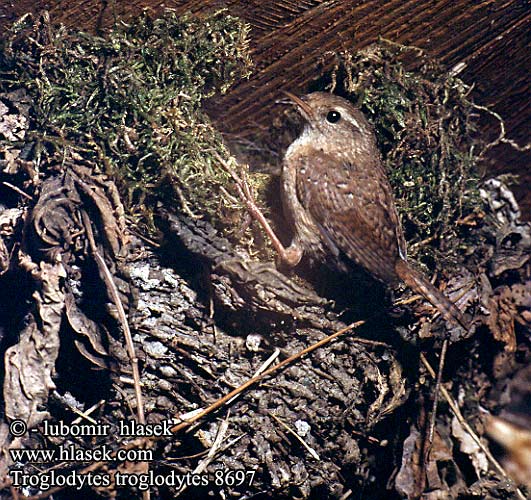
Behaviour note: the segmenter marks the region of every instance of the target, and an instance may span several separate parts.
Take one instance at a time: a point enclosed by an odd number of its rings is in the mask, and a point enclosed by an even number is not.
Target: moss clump
[[[247,43],[248,26],[221,10],[206,17],[178,17],[170,10],[157,20],[145,15],[127,24],[120,24],[101,37],[51,25],[46,13],[36,20],[27,16],[15,24],[3,43],[3,53],[0,63],[0,92],[23,87],[33,101],[34,119],[31,136],[35,142],[35,155],[41,172],[80,156],[97,170],[111,175],[117,183],[130,214],[140,227],[152,230],[152,208],[159,199],[167,206],[181,207],[190,212],[210,216],[213,221],[222,223],[222,208],[226,203],[218,188],[227,182],[227,174],[215,166],[214,151],[224,158],[229,158],[220,136],[201,109],[203,99],[226,91],[231,84],[248,75],[250,68]]]
[[[316,83],[315,88],[331,90],[350,99],[364,111],[374,125],[390,180],[394,188],[398,207],[409,244],[410,253],[425,260],[435,249],[424,243],[436,241],[446,254],[465,248],[464,235],[458,221],[477,207],[479,202],[477,183],[474,128],[475,106],[467,97],[471,89],[452,73],[418,49],[382,41],[356,53],[343,53],[334,55],[334,69]]]

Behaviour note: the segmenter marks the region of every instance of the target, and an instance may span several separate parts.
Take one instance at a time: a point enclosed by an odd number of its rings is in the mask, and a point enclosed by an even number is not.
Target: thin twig
[[[83,220],[87,233],[87,237],[93,256],[97,263],[98,267],[102,272],[104,281],[111,293],[112,299],[117,310],[119,318],[123,328],[126,345],[130,359],[132,368],[134,383],[135,395],[137,402],[137,414],[139,423],[145,424],[145,418],[143,400],[141,389],[139,367],[137,358],[131,333],[123,306],[117,289],[112,276],[103,258],[98,251],[95,241],[90,220],[86,212],[82,211]]]
[[[259,375],[253,377],[226,395],[222,397],[206,408],[196,413],[191,417],[172,427],[171,430],[174,434],[185,428],[219,408],[235,396],[256,383],[287,365],[309,353],[310,353],[349,331],[363,325],[366,321],[359,321],[349,325],[342,329],[326,337],[320,341],[304,349],[280,362]],[[362,341],[365,339],[357,339],[356,340]]]
[[[251,188],[248,183],[246,176],[242,169],[241,177],[237,174],[227,161],[222,158],[216,151],[212,153],[220,163],[223,169],[232,177],[236,189],[241,200],[245,205],[248,211],[251,215],[259,224],[267,235],[274,249],[275,249],[282,261],[289,262],[291,258],[289,253],[289,249],[285,248],[283,244],[258,206],[255,201]]]
[[[393,306],[398,306],[407,305],[415,302],[424,298],[423,297],[422,295],[417,294],[408,298],[398,299],[393,302]]]
[[[269,411],[269,415],[279,424],[299,441],[302,445],[310,454],[316,460],[320,461],[320,457],[317,452],[304,441],[301,436],[280,419],[275,415]]]
[[[444,339],[441,350],[438,369],[436,378],[436,382],[432,407],[432,411],[430,417],[428,436],[428,449],[430,448],[433,441],[434,431],[436,423],[436,417],[439,399],[439,390],[441,386],[442,382],[442,375],[444,368],[446,357],[447,350],[449,342],[448,339]]]
[[[145,424],[145,415],[140,380],[140,372],[135,349],[125,311],[111,273],[103,258],[97,248],[94,237],[90,220],[87,213],[83,209],[82,216],[86,231],[87,237],[92,254],[102,274],[104,281],[109,289],[123,329],[127,349],[131,362],[134,384],[135,395],[137,406],[137,416],[140,424]],[[150,490],[144,490],[142,493],[143,500],[149,500],[151,496]],[[140,464],[143,472],[147,473],[149,469],[149,462],[144,462]]]
[[[87,410],[83,411],[78,408],[65,398],[56,391],[52,394],[58,399],[74,413],[79,416],[74,420],[73,419],[72,424],[76,424],[83,420],[83,419],[88,421],[93,424],[99,423],[93,418],[89,415],[93,412],[103,404],[105,400],[101,400],[97,403],[92,406]]]
[[[30,195],[26,193],[18,187],[6,181],[3,181],[2,184],[10,188],[15,191],[22,196],[31,201],[33,201],[33,197]]]
[[[500,133],[496,139],[485,146],[478,156],[478,160],[482,159],[487,151],[488,151],[500,143],[504,143],[509,145],[518,151],[523,152],[531,150],[531,143],[526,144],[522,146],[515,142],[514,140],[506,138],[506,134],[505,123],[502,117],[496,112],[492,110],[487,107],[472,103],[472,105],[475,109],[483,111],[489,114],[498,120],[499,125],[500,129]]]
[[[128,231],[135,236],[152,247],[157,249],[161,247],[161,244],[157,243],[156,241],[152,239],[147,237],[140,232],[132,228],[135,226],[134,220],[133,222],[131,218],[127,218],[131,223],[129,228],[128,226]]]
[[[271,355],[256,371],[253,375],[253,377],[259,376],[262,373],[274,362],[279,355],[281,351],[277,348]],[[239,397],[240,393],[227,402],[230,404]]]
[[[173,187],[177,195],[179,200],[181,203],[181,207],[186,214],[191,218],[194,220],[199,220],[203,217],[192,212],[187,201],[185,196],[180,187],[176,184],[174,184]]]
[[[225,419],[221,423],[218,429],[216,437],[212,446],[208,452],[207,456],[198,464],[192,472],[193,475],[200,475],[205,471],[216,455],[221,448],[229,427],[229,417],[230,413],[228,412]],[[188,487],[190,485],[184,482],[180,489],[175,493],[175,498],[179,497]]]
[[[462,414],[457,404],[445,387],[441,384],[440,389],[442,394],[458,421],[479,447],[483,451],[498,473],[502,475],[504,479],[508,480],[512,482],[512,480],[501,465],[495,458],[490,451],[487,446],[483,444],[479,437],[465,419]],[[437,378],[435,372],[422,352],[420,356],[422,362],[433,379]],[[527,500],[519,488],[515,488],[516,493],[518,500]]]

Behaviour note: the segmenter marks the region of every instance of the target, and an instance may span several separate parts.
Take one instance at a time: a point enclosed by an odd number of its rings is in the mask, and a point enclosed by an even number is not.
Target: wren
[[[329,93],[317,92],[300,97],[286,93],[306,122],[302,133],[288,148],[283,161],[281,181],[283,207],[285,215],[293,229],[292,244],[286,249],[277,240],[275,244],[282,260],[289,266],[297,265],[305,253],[315,260],[332,262],[341,271],[353,263],[363,268],[376,279],[390,286],[402,281],[414,291],[421,294],[438,310],[445,320],[467,327],[460,310],[420,272],[410,265],[406,256],[406,245],[391,186],[382,163],[372,127],[361,111],[345,99]]]

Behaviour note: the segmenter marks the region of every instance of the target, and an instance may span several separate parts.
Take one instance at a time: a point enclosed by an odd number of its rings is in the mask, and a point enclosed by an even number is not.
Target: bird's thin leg
[[[299,263],[302,257],[302,249],[293,243],[287,248],[281,242],[255,201],[252,191],[247,180],[244,171],[239,176],[230,165],[216,153],[215,154],[218,160],[226,171],[231,176],[234,181],[240,198],[253,218],[260,224],[268,236],[280,259],[287,267],[294,267]]]

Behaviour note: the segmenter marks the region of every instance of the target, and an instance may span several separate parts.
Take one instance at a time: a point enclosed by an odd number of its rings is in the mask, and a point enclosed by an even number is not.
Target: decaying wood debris
[[[114,46],[129,47],[128,57],[137,57],[135,38],[147,25],[179,40],[204,34],[233,64],[211,76],[204,64],[199,70],[207,95],[227,89],[232,78],[243,77],[248,68],[238,25],[217,12],[212,19],[150,21],[122,32],[97,40],[55,29],[45,17],[28,21],[12,36],[4,54],[0,99],[0,325],[4,363],[0,474],[3,498],[72,498],[148,498],[421,498],[525,498],[531,485],[524,482],[529,441],[507,440],[503,426],[514,426],[528,433],[531,428],[528,381],[531,358],[531,226],[522,220],[506,179],[491,179],[475,183],[475,207],[468,198],[448,219],[437,217],[430,248],[425,232],[429,224],[412,214],[409,227],[425,265],[446,250],[452,257],[439,271],[439,282],[476,324],[475,332],[451,345],[432,448],[425,448],[433,390],[432,366],[436,366],[439,343],[445,328],[428,305],[398,289],[393,298],[368,280],[357,285],[363,292],[353,291],[350,279],[304,269],[287,276],[251,244],[255,229],[247,228],[235,191],[214,154],[194,150],[194,171],[188,170],[181,147],[192,147],[196,133],[205,141],[215,132],[200,110],[201,97],[174,88],[173,112],[160,123],[148,113],[160,110],[162,99],[129,122],[125,104],[119,128],[113,129],[103,108],[93,128],[80,130],[66,115],[83,113],[83,109],[70,109],[69,92],[57,87],[45,63],[58,63],[61,48],[69,58],[74,50],[88,67],[99,67],[101,79],[91,89],[97,97],[100,83],[113,93]],[[89,451],[106,445],[114,453],[120,449],[149,451],[153,456],[137,462],[106,460],[43,461],[15,460],[9,450],[74,448]],[[37,58],[31,61],[54,91],[48,97],[65,103],[59,123],[47,114],[53,110],[35,87],[13,77],[17,65],[9,55],[23,56]],[[111,478],[110,484],[76,487],[13,486],[13,468],[33,477],[57,474]],[[98,437],[43,436],[42,423],[107,423],[113,432]],[[158,423],[175,418],[175,434],[157,439],[120,437],[120,422]],[[193,180],[204,166],[208,165],[209,189],[219,189],[224,202],[216,204],[211,192],[195,196],[206,184],[203,178],[194,192]],[[153,180],[158,167],[165,173],[160,185],[175,181],[178,189],[158,197]],[[8,425],[18,419],[42,431],[15,437]],[[120,474],[152,481],[149,495],[139,482],[118,486],[115,480]],[[344,328],[344,333],[301,357],[293,356]],[[152,148],[159,141],[166,155],[143,158],[141,148]],[[491,455],[486,432],[508,451]],[[230,156],[217,134],[210,146],[226,157]],[[241,391],[235,390],[266,369],[268,375]],[[184,129],[186,138],[172,149],[165,146]],[[404,102],[400,102],[400,119],[414,121]],[[400,126],[389,120],[378,125],[401,134]],[[360,59],[381,64],[377,49]],[[387,149],[391,159],[407,156],[404,149]],[[213,411],[204,411],[231,392],[235,394]],[[89,104],[95,98],[80,92],[75,101]],[[169,169],[174,153],[182,160],[179,169]],[[276,371],[271,366],[292,356],[294,360]],[[404,162],[420,168],[413,152]],[[269,186],[258,183],[265,203]],[[461,187],[473,183],[464,171]],[[197,484],[182,478],[205,478]],[[440,198],[450,204],[447,189]],[[128,331],[135,346],[128,347]]]

